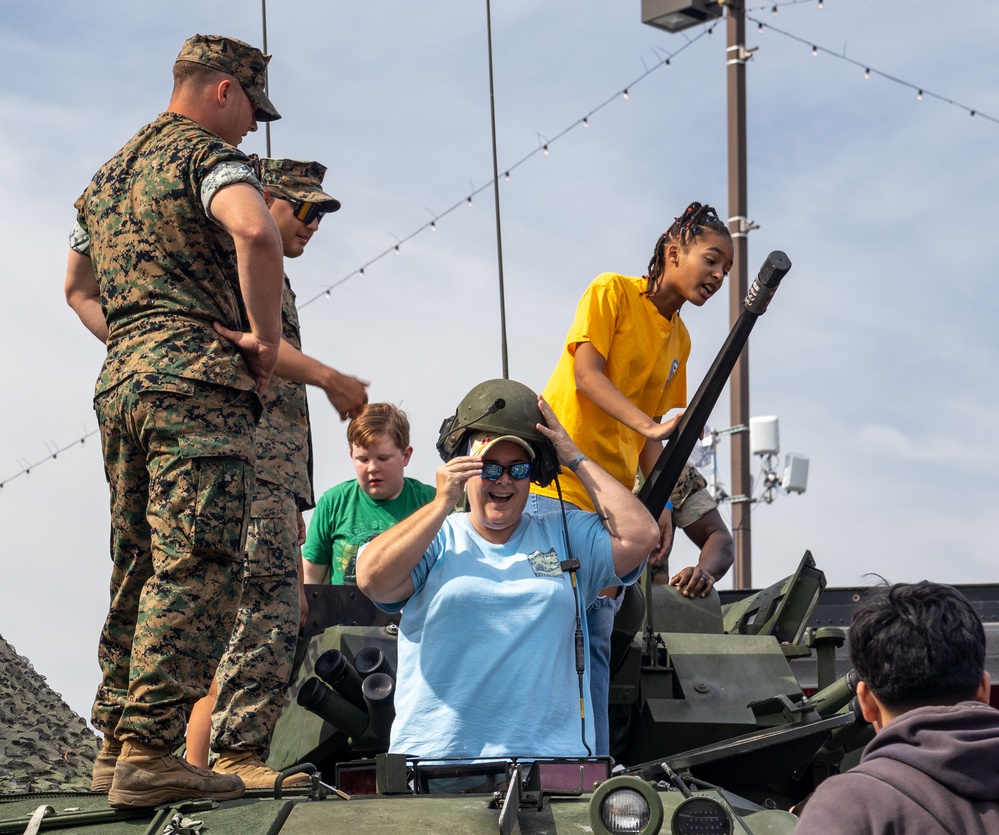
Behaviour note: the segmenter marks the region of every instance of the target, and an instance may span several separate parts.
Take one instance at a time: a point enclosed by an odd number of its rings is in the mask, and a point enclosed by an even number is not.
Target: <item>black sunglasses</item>
[[[276,194],[273,194],[277,198],[291,203],[294,209],[293,213],[296,218],[306,225],[311,224],[314,220],[320,223],[327,212],[323,207],[326,204],[307,201],[302,201]]]
[[[494,463],[484,463],[482,469],[482,477],[494,481],[498,480],[502,475],[504,471],[508,471],[512,479],[517,480],[522,480],[526,478],[530,475],[531,464],[528,462],[520,462],[508,466],[504,466]]]

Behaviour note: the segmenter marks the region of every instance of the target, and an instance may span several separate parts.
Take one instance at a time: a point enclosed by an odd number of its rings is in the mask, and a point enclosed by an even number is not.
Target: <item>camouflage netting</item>
[[[82,719],[48,686],[44,677],[36,672],[28,659],[17,654],[13,647],[0,636],[0,793],[7,794],[53,791],[89,791],[92,770],[98,747],[98,738]]]

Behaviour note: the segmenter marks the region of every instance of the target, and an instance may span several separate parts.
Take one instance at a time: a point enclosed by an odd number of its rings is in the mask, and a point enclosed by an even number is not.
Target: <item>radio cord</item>
[[[573,556],[570,542],[565,505],[558,476],[554,479],[560,505],[562,523],[566,547],[567,559],[560,562],[561,570],[569,573],[570,580],[574,598],[575,610],[575,628],[574,639],[576,668],[578,680],[581,733],[581,739],[589,757],[594,755],[585,738],[585,704],[584,687],[585,651],[579,594],[575,571],[580,567],[579,561]]]

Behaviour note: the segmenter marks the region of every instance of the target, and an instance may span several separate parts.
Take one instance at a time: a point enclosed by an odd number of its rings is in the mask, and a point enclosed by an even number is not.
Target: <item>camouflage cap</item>
[[[265,55],[258,49],[240,40],[222,36],[197,34],[186,41],[176,60],[201,64],[234,76],[255,107],[255,117],[257,121],[273,121],[282,118],[264,91],[266,68],[271,56]]]
[[[272,158],[263,158],[258,160],[259,179],[265,190],[275,192],[290,199],[321,204],[325,212],[333,212],[340,209],[342,203],[322,190],[322,182],[327,169],[319,162]]]

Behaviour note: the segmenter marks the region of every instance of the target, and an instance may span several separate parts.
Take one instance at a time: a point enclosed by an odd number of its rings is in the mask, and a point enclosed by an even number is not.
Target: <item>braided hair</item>
[[[660,279],[665,271],[665,249],[671,243],[676,243],[685,249],[706,231],[717,232],[730,241],[732,235],[713,207],[693,201],[680,216],[674,218],[674,222],[660,237],[656,244],[653,256],[649,263],[646,278],[648,282],[645,295],[652,296]]]

